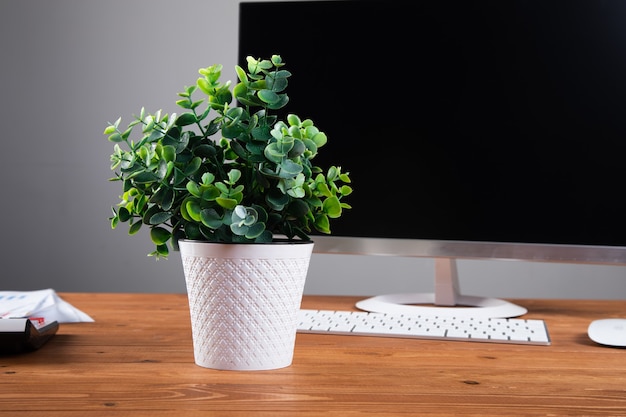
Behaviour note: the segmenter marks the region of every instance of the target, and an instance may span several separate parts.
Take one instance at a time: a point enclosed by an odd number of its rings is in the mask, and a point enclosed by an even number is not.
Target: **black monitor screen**
[[[245,55],[267,58],[273,54],[281,55],[292,75],[287,92],[291,99],[285,110],[313,120],[330,140],[315,160],[319,166],[340,165],[352,175],[354,192],[347,201],[354,207],[331,225],[333,235],[341,236],[626,246],[626,199],[624,194],[626,175],[626,1],[576,0],[491,0],[339,1],[241,2],[238,63],[245,66]]]

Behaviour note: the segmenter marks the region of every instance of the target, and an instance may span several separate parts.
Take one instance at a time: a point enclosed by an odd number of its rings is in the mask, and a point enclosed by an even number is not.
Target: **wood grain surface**
[[[530,309],[526,317],[546,320],[552,343],[545,346],[334,335],[298,334],[293,364],[289,367],[270,371],[218,371],[200,367],[194,364],[187,299],[185,294],[61,293],[61,297],[94,318],[95,322],[62,324],[56,336],[38,351],[25,354],[0,356],[0,416],[86,417],[93,416],[338,416],[626,416],[626,349],[603,347],[590,340],[586,333],[589,323],[596,318],[626,317],[626,301],[562,300],[511,300]],[[304,296],[302,308],[351,310],[361,297]]]

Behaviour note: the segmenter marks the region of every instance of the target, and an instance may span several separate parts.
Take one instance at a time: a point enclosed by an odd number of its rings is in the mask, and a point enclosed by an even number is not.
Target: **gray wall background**
[[[178,253],[160,262],[145,255],[153,249],[145,232],[129,238],[124,229],[112,231],[109,224],[110,206],[118,202],[119,186],[110,182],[109,156],[113,148],[102,133],[107,123],[122,115],[126,121],[144,105],[149,110],[178,111],[173,103],[184,86],[195,83],[198,68],[221,62],[227,71],[237,63],[238,0],[0,0],[0,82],[2,130],[0,212],[2,235],[0,290],[26,290],[53,288],[59,291],[132,292],[186,292]],[[626,267],[467,260],[458,262],[462,291],[466,294],[507,297],[620,299],[626,297]],[[305,292],[309,294],[369,295],[385,293],[433,291],[433,263],[428,259],[314,254]],[[260,36],[260,42],[270,42],[271,36]]]

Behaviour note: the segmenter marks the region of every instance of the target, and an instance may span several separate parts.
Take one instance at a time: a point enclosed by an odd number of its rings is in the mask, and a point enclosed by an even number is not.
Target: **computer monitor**
[[[348,199],[353,208],[331,225],[332,236],[314,236],[316,253],[329,253],[434,258],[435,264],[435,294],[389,294],[366,299],[356,305],[370,311],[411,313],[433,308],[442,314],[505,317],[524,315],[526,309],[503,300],[459,294],[456,259],[493,259],[571,263],[626,264],[626,199],[624,195],[626,169],[626,1],[571,0],[336,0],[332,1],[253,1],[240,3],[238,62],[245,66],[245,56],[266,57],[279,53],[292,73],[287,91],[290,101],[285,110],[310,118],[330,137],[327,145],[315,161],[321,166],[340,163],[351,175],[355,192]]]

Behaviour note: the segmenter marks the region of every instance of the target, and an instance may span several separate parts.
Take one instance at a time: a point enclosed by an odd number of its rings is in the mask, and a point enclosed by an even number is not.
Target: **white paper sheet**
[[[57,321],[60,323],[79,322],[93,322],[94,320],[88,315],[65,301],[52,289],[43,289],[45,290],[25,291],[0,291],[0,318],[19,318],[23,317],[36,318],[44,318],[46,322]]]

